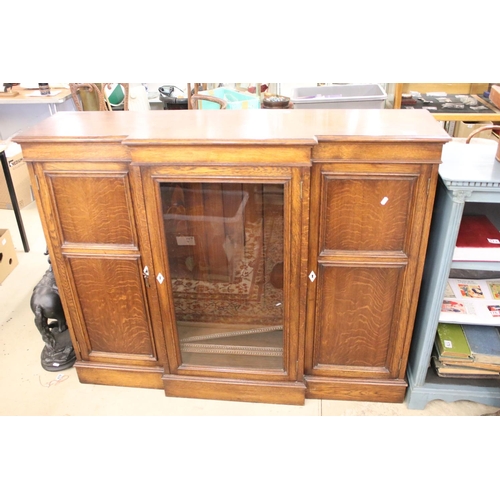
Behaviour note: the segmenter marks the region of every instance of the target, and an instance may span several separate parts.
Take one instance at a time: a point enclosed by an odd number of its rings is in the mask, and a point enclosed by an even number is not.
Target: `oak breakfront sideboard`
[[[77,356],[76,369],[80,382],[162,389],[170,396],[293,404],[303,404],[306,398],[403,402],[407,384],[405,376],[443,144],[451,139],[426,110],[290,110],[103,112],[65,112],[54,115],[16,136],[28,165],[54,271]]]

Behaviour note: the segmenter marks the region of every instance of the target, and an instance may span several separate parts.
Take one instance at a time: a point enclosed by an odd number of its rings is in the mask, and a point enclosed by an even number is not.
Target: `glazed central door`
[[[180,344],[181,359],[183,364],[260,369],[264,368],[283,369],[283,272],[284,240],[283,227],[284,205],[284,185],[212,183],[160,182],[163,224],[176,326]]]
[[[211,176],[203,175],[206,169],[179,167],[156,167],[144,170],[143,182],[154,251],[154,274],[148,269],[150,286],[158,286],[164,320],[170,374],[275,380],[294,380],[297,371],[298,328],[300,303],[298,285],[300,264],[293,266],[291,262],[299,262],[300,240],[293,241],[292,232],[301,231],[301,200],[294,193],[299,193],[301,173],[298,169],[270,168],[271,176],[265,179],[261,172],[236,167],[230,170],[213,168]],[[292,229],[294,214],[297,230]]]

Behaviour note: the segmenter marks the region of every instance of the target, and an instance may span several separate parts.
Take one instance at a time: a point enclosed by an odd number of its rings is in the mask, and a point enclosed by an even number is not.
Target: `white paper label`
[[[380,201],[381,205],[385,205],[388,201],[389,200],[388,197],[384,197],[381,201],[381,203]]]
[[[494,244],[500,244],[500,240],[496,239],[491,239],[489,238],[487,239],[489,243]]]
[[[444,346],[447,348],[452,348],[452,342],[449,340],[444,340]]]
[[[177,244],[180,246],[195,246],[195,240],[194,236],[178,236],[177,238],[176,236]]]

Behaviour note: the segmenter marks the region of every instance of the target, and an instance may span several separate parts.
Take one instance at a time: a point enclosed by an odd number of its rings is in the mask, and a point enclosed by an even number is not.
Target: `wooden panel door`
[[[413,322],[415,274],[418,266],[424,216],[427,209],[427,194],[431,171],[427,165],[393,165],[341,164],[329,163],[315,166],[312,185],[310,267],[313,273],[308,294],[308,326],[306,360],[306,374],[324,377],[332,377],[374,379],[394,379],[401,376],[402,361]]]
[[[57,278],[68,321],[80,362],[150,367],[156,367],[166,363],[164,344],[154,339],[153,330],[162,331],[155,288],[148,287],[147,273],[154,273],[142,199],[142,185],[138,171],[124,163],[59,163],[35,164],[43,206],[49,225],[51,258],[57,261]]]

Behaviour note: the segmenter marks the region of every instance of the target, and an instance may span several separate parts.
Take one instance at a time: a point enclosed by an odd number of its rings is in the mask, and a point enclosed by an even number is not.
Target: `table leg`
[[[30,251],[30,250],[24,227],[18,202],[11,176],[9,168],[7,159],[4,150],[0,154],[0,158],[9,194],[15,215],[17,222],[23,245],[25,253]]]

